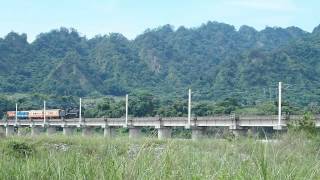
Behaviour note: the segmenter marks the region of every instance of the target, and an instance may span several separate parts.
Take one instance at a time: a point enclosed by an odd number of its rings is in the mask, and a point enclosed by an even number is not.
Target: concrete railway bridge
[[[82,118],[81,107],[81,99],[80,97],[79,114],[80,118],[74,119],[48,119],[44,116],[42,120],[39,119],[35,120],[30,119],[26,120],[21,120],[17,119],[17,114],[18,108],[16,103],[16,115],[14,120],[4,120],[0,121],[0,131],[7,136],[9,136],[20,133],[19,129],[25,127],[31,127],[31,135],[36,135],[45,132],[50,135],[56,133],[58,127],[63,128],[63,134],[68,135],[72,135],[76,128],[81,128],[83,136],[92,134],[95,128],[104,128],[104,136],[109,137],[114,135],[115,128],[123,127],[129,129],[129,138],[140,137],[142,127],[153,127],[158,130],[158,138],[161,139],[171,137],[172,128],[177,127],[184,127],[187,129],[191,129],[192,133],[192,138],[195,139],[200,138],[207,127],[227,127],[236,135],[244,132],[251,128],[260,127],[270,127],[276,130],[281,130],[285,129],[290,121],[294,121],[303,117],[294,115],[288,116],[282,114],[282,107],[281,103],[282,99],[282,82],[279,82],[278,93],[278,115],[268,116],[242,116],[230,115],[207,117],[192,117],[191,109],[191,89],[189,89],[188,100],[188,117],[149,117],[135,118],[137,117],[130,118],[128,115],[128,95],[126,95],[126,113],[124,118]],[[315,122],[316,127],[320,127],[320,115],[316,115]],[[46,114],[46,102],[44,102],[43,114]]]
[[[200,139],[206,127],[227,127],[236,135],[245,132],[251,128],[260,127],[269,127],[279,131],[286,129],[288,122],[300,119],[303,117],[301,116],[290,116],[282,115],[280,121],[278,115],[264,116],[248,116],[222,115],[224,116],[200,117],[194,117],[190,118],[186,117],[144,117],[140,118],[136,117],[130,118],[88,118],[66,119],[46,119],[38,120],[34,119],[22,120],[17,119],[15,120],[4,120],[0,121],[0,131],[7,136],[19,135],[19,129],[29,127],[31,128],[31,135],[37,135],[44,132],[50,135],[57,133],[59,127],[63,129],[63,135],[72,135],[75,131],[75,130],[80,128],[84,136],[93,134],[94,129],[102,127],[105,137],[110,137],[114,136],[116,128],[123,127],[129,129],[129,138],[135,138],[141,136],[141,127],[154,127],[158,132],[158,139],[171,138],[172,128],[179,127],[183,127],[186,129],[191,129],[192,133],[192,139]],[[320,115],[315,115],[315,123],[316,127],[320,127]]]

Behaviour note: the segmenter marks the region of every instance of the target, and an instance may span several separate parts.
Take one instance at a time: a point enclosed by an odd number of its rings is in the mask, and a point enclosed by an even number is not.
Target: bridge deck
[[[272,116],[238,116],[225,116],[199,117],[191,119],[191,121],[189,125],[188,120],[186,117],[144,117],[140,118],[134,117],[128,119],[128,123],[126,124],[125,118],[85,118],[80,123],[79,119],[46,119],[46,125],[51,126],[59,126],[63,127],[68,126],[83,126],[104,127],[108,126],[113,127],[129,126],[138,127],[148,127],[146,126],[155,127],[184,127],[190,125],[191,126],[210,127],[229,127],[233,126],[238,127],[274,127],[278,125],[278,118],[276,115]],[[10,126],[14,125],[23,126],[43,126],[45,121],[37,119],[31,120],[30,119],[26,120],[21,119],[16,122],[13,120],[4,120],[0,121],[0,126]],[[285,117],[282,117],[281,126],[286,126],[288,121]],[[320,126],[320,115],[315,115],[316,121],[316,126]],[[290,116],[290,120],[294,120],[301,119],[303,116]]]

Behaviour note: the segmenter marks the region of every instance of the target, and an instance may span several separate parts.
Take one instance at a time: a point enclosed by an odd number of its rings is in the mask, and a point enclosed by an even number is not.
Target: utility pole
[[[128,94],[126,94],[125,105],[125,127],[128,127]]]
[[[190,128],[191,124],[191,89],[189,89],[188,100],[188,123],[187,128]]]
[[[46,101],[44,101],[43,106],[43,121],[45,125],[46,123]]]
[[[15,116],[15,125],[17,125],[18,119],[17,114],[18,116],[18,106],[16,102]]]
[[[281,113],[282,115],[281,109],[282,111],[281,107],[281,103],[282,97],[281,98],[282,94],[281,95],[282,91],[282,82],[279,82],[278,92],[279,90],[278,95],[278,125],[280,129],[281,125]]]
[[[79,124],[81,124],[82,120],[82,98],[80,98],[79,101]]]

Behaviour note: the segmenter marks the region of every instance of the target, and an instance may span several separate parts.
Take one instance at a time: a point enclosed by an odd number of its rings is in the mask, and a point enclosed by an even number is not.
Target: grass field
[[[306,138],[304,134],[290,133],[269,142],[248,138],[241,138],[236,140],[208,139],[197,141],[177,139],[162,141],[156,139],[148,138],[134,140],[123,137],[111,139],[106,139],[102,137],[84,137],[79,136],[69,137],[59,136],[48,137],[44,136],[34,137],[15,137],[0,139],[0,179],[116,179],[240,179],[320,179],[320,137]]]

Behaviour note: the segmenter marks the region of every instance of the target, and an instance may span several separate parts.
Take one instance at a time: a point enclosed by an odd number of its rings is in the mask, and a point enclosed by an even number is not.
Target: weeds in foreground
[[[0,144],[1,151],[0,156],[0,179],[317,179],[320,175],[320,164],[319,157],[320,137],[316,136],[311,139],[303,133],[290,132],[275,140],[263,141],[252,138],[240,138],[232,140],[214,139],[206,139],[198,141],[175,139],[161,140],[146,138],[135,140],[124,138],[106,139],[102,137],[65,137],[61,136],[49,137],[16,137],[1,139]]]

